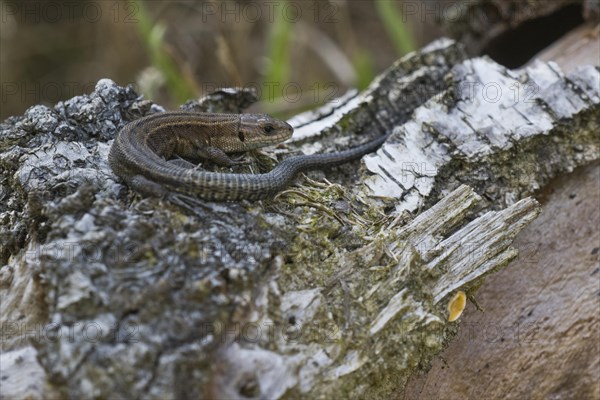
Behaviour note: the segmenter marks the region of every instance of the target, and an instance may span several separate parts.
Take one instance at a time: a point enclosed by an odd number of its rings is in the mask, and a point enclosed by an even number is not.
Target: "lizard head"
[[[292,126],[285,122],[274,118],[266,114],[240,114],[240,122],[237,134],[238,138],[245,148],[245,150],[249,150],[271,145],[282,142],[288,139],[292,136],[293,132]]]

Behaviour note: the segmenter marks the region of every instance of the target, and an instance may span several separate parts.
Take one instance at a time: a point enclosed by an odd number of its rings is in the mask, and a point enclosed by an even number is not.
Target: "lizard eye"
[[[267,134],[273,133],[272,132],[276,129],[271,125],[266,125],[263,129],[263,131]]]

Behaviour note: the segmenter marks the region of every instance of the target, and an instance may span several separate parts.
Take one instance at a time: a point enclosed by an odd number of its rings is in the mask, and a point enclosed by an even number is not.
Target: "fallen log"
[[[348,396],[354,398],[389,395],[401,389],[412,372],[430,361],[456,331],[456,322],[447,322],[447,305],[459,289],[472,296],[487,275],[505,266],[517,253],[510,245],[515,235],[539,213],[538,203],[528,196],[558,174],[598,159],[600,108],[599,70],[585,66],[565,76],[553,63],[538,63],[522,70],[510,71],[485,58],[468,59],[457,43],[444,38],[396,62],[362,93],[350,93],[333,104],[291,119],[297,133],[287,151],[313,152],[351,146],[368,134],[393,133],[381,150],[353,164],[299,178],[296,185],[265,202],[209,203],[192,213],[156,198],[142,198],[121,183],[107,165],[107,153],[114,135],[128,120],[164,109],[143,99],[133,90],[102,79],[93,93],[48,107],[35,105],[20,117],[11,117],[0,126],[1,241],[0,253],[3,390],[5,397],[110,396],[155,398],[202,397],[256,398]],[[223,91],[206,100],[187,104],[186,108],[215,111],[241,109],[249,102],[246,91]],[[285,150],[277,149],[264,152],[269,159]]]

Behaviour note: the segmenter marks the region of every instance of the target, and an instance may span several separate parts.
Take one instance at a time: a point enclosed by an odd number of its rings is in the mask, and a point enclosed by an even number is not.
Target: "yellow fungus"
[[[462,313],[466,305],[466,294],[462,291],[458,291],[451,299],[448,304],[448,321],[452,322],[458,319]]]

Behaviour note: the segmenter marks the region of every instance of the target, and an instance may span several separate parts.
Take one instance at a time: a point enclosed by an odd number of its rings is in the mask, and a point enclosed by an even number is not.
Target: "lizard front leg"
[[[227,155],[224,151],[216,147],[206,146],[204,147],[198,147],[196,152],[198,157],[210,160],[216,164],[221,166],[230,167],[237,164],[241,164],[242,162],[234,160]]]
[[[203,141],[198,141],[194,142],[189,141],[178,143],[178,146],[174,150],[172,156],[180,157],[180,158],[197,162],[203,159],[208,160],[220,166],[230,167],[237,164],[241,164],[242,162],[237,161],[229,157],[221,148],[209,145]],[[173,162],[177,164],[181,162],[176,159],[173,159],[169,162]],[[185,167],[189,168],[191,166],[187,165]]]

